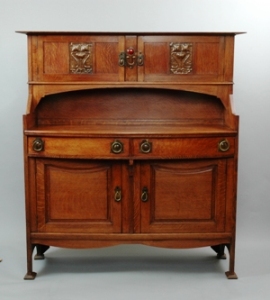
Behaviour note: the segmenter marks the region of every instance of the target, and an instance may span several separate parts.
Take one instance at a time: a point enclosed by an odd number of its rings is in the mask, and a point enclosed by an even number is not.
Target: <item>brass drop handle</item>
[[[225,140],[221,140],[218,144],[218,147],[219,151],[224,152],[228,151],[230,148],[230,144],[228,140],[227,139],[223,139]]]
[[[122,142],[117,140],[115,140],[111,145],[111,149],[112,153],[117,154],[121,153],[122,152],[123,152],[124,147]]]
[[[147,140],[143,140],[140,145],[140,150],[141,152],[146,154],[151,152],[152,150],[152,143]]]
[[[32,146],[34,151],[39,152],[40,152],[44,150],[44,141],[40,138],[36,138],[33,142]]]
[[[128,50],[127,48],[126,59],[126,64],[129,68],[133,68],[136,63],[136,56],[135,52],[133,48],[129,48]]]
[[[121,188],[117,186],[115,189],[115,191],[114,198],[116,202],[120,202],[122,198]]]
[[[141,197],[142,202],[147,202],[148,200],[148,191],[147,187],[143,187]]]
[[[125,51],[127,52],[121,52],[119,55],[118,65],[123,67],[127,66],[132,69],[135,66],[143,66],[144,64],[144,56],[142,52],[135,52],[135,49],[131,47],[130,47]]]

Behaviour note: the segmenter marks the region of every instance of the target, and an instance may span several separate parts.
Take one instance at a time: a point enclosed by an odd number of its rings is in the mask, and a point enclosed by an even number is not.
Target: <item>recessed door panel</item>
[[[44,232],[82,232],[82,230],[86,232],[120,232],[121,228],[121,201],[116,201],[114,195],[116,187],[121,190],[121,164],[117,165],[109,162],[87,162],[63,161],[39,159],[36,163],[37,181],[37,200],[38,222],[38,230]]]
[[[185,82],[192,81],[222,81],[224,69],[223,70],[222,58],[224,55],[224,37],[216,36],[205,36],[172,35],[168,36],[139,36],[138,41],[138,51],[144,53],[144,66],[138,68],[138,74],[139,81],[167,81],[165,82],[175,81]]]
[[[148,200],[141,204],[141,226],[142,232],[180,232],[219,232],[224,231],[225,221],[225,205],[226,197],[225,193],[226,181],[226,160],[207,160],[209,161],[172,162],[164,163],[160,162],[147,164],[143,164],[141,168],[141,188],[148,188]],[[148,170],[150,177],[146,176]]]
[[[33,53],[33,60],[37,60],[38,68],[34,80],[41,81],[61,81],[74,82],[78,81],[82,82],[101,81],[124,81],[124,75],[123,68],[118,65],[119,53],[123,50],[124,40],[124,36],[102,36],[85,34],[83,35],[69,35],[61,36],[57,35],[45,36],[39,36],[38,41],[37,58]]]

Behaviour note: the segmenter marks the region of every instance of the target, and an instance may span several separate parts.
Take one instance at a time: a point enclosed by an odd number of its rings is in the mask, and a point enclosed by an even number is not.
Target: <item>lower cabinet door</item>
[[[225,230],[226,189],[226,159],[215,159],[211,160],[198,160],[142,163],[140,167],[141,219],[141,232],[148,233],[186,233],[221,232]]]
[[[84,161],[48,159],[36,159],[36,168],[37,220],[37,227],[39,232],[55,232],[59,233],[64,232],[74,233],[79,232],[92,232],[96,233],[111,232],[121,232],[121,207],[122,193],[121,188],[122,184],[121,180],[122,176],[122,164],[109,161]]]

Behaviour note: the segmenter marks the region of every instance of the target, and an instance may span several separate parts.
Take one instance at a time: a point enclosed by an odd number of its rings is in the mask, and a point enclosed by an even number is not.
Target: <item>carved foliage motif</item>
[[[171,52],[171,65],[170,69],[173,74],[187,74],[191,72],[192,70],[192,53],[193,47],[192,43],[172,43],[170,44]]]
[[[93,72],[93,59],[92,44],[90,43],[70,43],[70,72],[76,74],[89,74]]]

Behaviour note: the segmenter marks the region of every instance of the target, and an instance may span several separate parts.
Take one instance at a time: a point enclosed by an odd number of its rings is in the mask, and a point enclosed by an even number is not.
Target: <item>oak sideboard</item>
[[[24,279],[34,279],[36,275],[32,267],[32,255],[36,247],[35,259],[43,259],[45,252],[50,246],[72,248],[90,248],[126,244],[141,244],[158,247],[181,248],[210,247],[220,259],[226,258],[225,249],[229,252],[229,270],[225,273],[229,279],[237,278],[234,268],[235,256],[238,137],[238,116],[234,114],[232,102],[234,46],[235,32],[192,33],[58,32],[21,32],[27,35],[28,49],[29,97],[24,122],[24,144],[27,244],[27,273]]]

